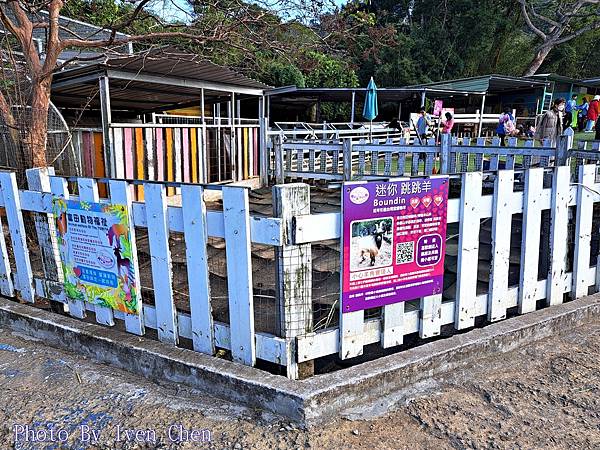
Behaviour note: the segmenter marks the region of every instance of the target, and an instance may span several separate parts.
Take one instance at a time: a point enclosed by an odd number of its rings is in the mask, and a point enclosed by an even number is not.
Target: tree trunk
[[[553,48],[552,44],[546,45],[540,48],[524,73],[523,76],[531,76],[535,74],[542,64],[547,56]]]
[[[46,155],[48,128],[48,112],[50,100],[50,94],[51,78],[48,77],[42,80],[35,81],[32,87],[31,116],[31,122],[28,137],[29,142],[25,142],[26,147],[25,151],[30,158],[29,161],[23,161],[30,167],[47,167],[47,162]]]

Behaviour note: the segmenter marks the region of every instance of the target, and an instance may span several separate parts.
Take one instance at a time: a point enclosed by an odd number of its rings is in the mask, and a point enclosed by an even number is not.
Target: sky
[[[190,20],[191,8],[189,4],[186,0],[154,0],[151,5],[151,9],[156,13],[160,15],[163,19],[171,21],[181,21],[186,22]],[[337,6],[341,6],[347,2],[347,0],[333,0]]]

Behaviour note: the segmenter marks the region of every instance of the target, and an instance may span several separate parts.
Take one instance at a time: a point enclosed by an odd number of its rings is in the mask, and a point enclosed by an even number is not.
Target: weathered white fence
[[[341,237],[341,213],[310,214],[310,186],[301,183],[278,185],[273,188],[273,217],[250,215],[248,188],[229,186],[218,187],[187,184],[82,178],[70,179],[52,176],[52,170],[32,170],[28,172],[29,190],[18,190],[15,173],[0,172],[0,207],[4,210],[10,244],[4,234],[0,238],[0,294],[33,302],[39,297],[63,304],[70,315],[80,319],[93,312],[97,322],[110,327],[120,323],[128,332],[143,336],[148,328],[157,330],[158,339],[176,346],[182,337],[191,340],[194,350],[213,355],[218,349],[230,350],[234,361],[253,366],[258,359],[285,366],[290,379],[312,374],[314,359],[334,354],[345,360],[362,354],[366,345],[378,343],[386,349],[406,342],[405,336],[417,333],[420,338],[439,336],[443,325],[457,331],[475,326],[476,320],[492,322],[506,318],[509,313],[526,313],[542,306],[562,303],[567,293],[572,299],[600,289],[600,265],[596,265],[598,232],[599,225],[593,206],[600,201],[600,183],[596,182],[597,165],[579,165],[577,181],[573,182],[570,165],[487,172],[475,171],[451,176],[451,196],[448,207],[448,224],[457,231],[447,239],[458,239],[456,255],[456,286],[439,295],[386,306],[375,311],[339,314],[339,299],[329,305],[329,314],[336,317],[319,328],[316,323],[318,283],[313,278],[313,247],[325,241],[334,242]],[[53,195],[130,205],[131,222],[137,227],[132,235],[132,247],[135,252],[136,233],[147,233],[155,304],[143,304],[141,315],[131,315],[67,299],[63,287],[51,213]],[[253,286],[251,247],[254,243],[273,247],[276,276],[276,303],[277,329],[274,333],[258,332],[255,327],[256,297]],[[224,239],[225,246],[228,322],[214,320],[207,247],[208,237]],[[174,286],[169,235],[183,234],[189,297],[189,313],[176,306],[181,286]],[[476,273],[481,270],[480,233],[484,222],[491,221],[491,254],[483,259],[490,278],[484,293],[478,288]],[[204,190],[222,189],[222,209],[207,209]],[[181,206],[167,204],[166,188],[175,186],[181,188]],[[133,185],[143,185],[145,201],[133,201]],[[521,232],[514,234],[512,216],[522,214]],[[41,257],[42,271],[34,274],[31,255]],[[518,264],[519,281],[510,282],[509,269]],[[25,226],[33,221],[38,242],[30,249],[33,232]],[[106,184],[107,198],[99,198],[98,184]],[[338,264],[330,270],[339,272],[339,253],[333,258]],[[543,277],[538,277],[539,267],[548,267]],[[518,257],[511,255],[516,238]],[[543,147],[535,157],[546,157]],[[512,148],[502,149],[508,157]]]
[[[250,247],[252,243],[281,247],[283,240],[283,219],[275,217],[255,217],[250,215],[248,204],[248,189],[241,187],[218,187],[176,184],[181,188],[182,206],[168,206],[166,194],[167,183],[81,178],[69,179],[53,176],[53,170],[33,169],[28,172],[29,190],[18,190],[15,173],[0,172],[0,206],[4,211],[8,225],[11,245],[7,247],[4,233],[0,238],[0,294],[33,302],[36,297],[66,304],[69,315],[82,319],[92,311],[98,323],[112,327],[120,319],[128,332],[144,336],[146,327],[157,330],[159,340],[176,345],[182,337],[192,340],[194,350],[211,354],[218,348],[230,350],[233,360],[253,366],[257,358],[285,366],[289,363],[291,341],[273,335],[255,332]],[[130,220],[137,229],[146,229],[150,248],[154,305],[143,304],[140,315],[131,315],[68,298],[64,292],[52,212],[52,198],[56,195],[70,199],[128,204],[130,208]],[[208,237],[225,239],[226,246],[229,323],[221,323],[213,320],[206,245]],[[169,233],[184,234],[190,313],[178,311],[175,305],[176,292],[182,286],[174,286]],[[206,210],[203,194],[205,189],[222,189],[222,210]],[[37,243],[29,250],[26,235],[34,239],[33,230],[25,228],[26,217],[33,214]],[[133,202],[133,185],[144,185],[145,202]],[[43,274],[34,275],[31,260],[37,254],[41,254]],[[108,198],[98,198],[98,184],[108,184]],[[136,230],[132,234],[132,253],[136,252]],[[72,195],[72,188],[78,192],[77,196]]]
[[[566,293],[573,299],[599,290],[600,268],[596,263],[598,249],[591,253],[591,237],[598,237],[598,223],[592,228],[594,204],[600,202],[600,183],[596,182],[597,165],[579,166],[578,181],[572,183],[570,167],[532,168],[523,171],[503,170],[485,175],[493,184],[492,193],[484,194],[484,174],[472,171],[452,178],[460,183],[460,197],[449,199],[448,225],[458,224],[458,245],[455,289],[444,297],[437,295],[409,302],[385,306],[369,318],[361,311],[339,315],[339,325],[297,337],[298,363],[334,354],[344,359],[361,355],[366,345],[377,343],[386,348],[402,344],[406,335],[417,333],[421,339],[439,336],[442,325],[450,325],[455,331],[473,327],[477,318],[492,322],[507,318],[508,309],[520,314],[530,312],[543,305],[562,304]],[[321,241],[340,239],[341,217],[339,213],[295,216],[293,232],[295,245],[313,245]],[[482,268],[479,253],[481,223],[487,220],[492,220],[491,242],[492,248],[489,263],[489,285],[484,293],[478,291],[476,273]],[[512,217],[522,213],[522,230],[518,247],[519,280],[509,285],[509,265],[515,263],[511,258]],[[542,213],[549,210],[549,233],[544,235]],[[547,274],[539,279],[538,270],[540,265],[548,268]],[[546,246],[540,236],[550,237]],[[571,234],[574,242],[570,245],[567,238]]]

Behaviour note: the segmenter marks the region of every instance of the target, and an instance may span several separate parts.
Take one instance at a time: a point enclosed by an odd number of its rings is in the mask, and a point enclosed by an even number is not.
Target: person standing
[[[594,124],[598,118],[600,111],[600,95],[596,95],[593,99],[589,104],[587,115],[587,122],[585,132],[592,132],[592,127],[593,129]]]
[[[419,117],[416,124],[417,132],[421,141],[422,142],[426,142],[428,131],[429,126],[431,125],[431,121],[429,116],[426,112],[422,107],[419,112]]]
[[[446,112],[445,115],[445,120],[442,120],[442,133],[445,134],[451,134],[454,124],[454,120],[452,115],[450,112]]]
[[[505,139],[507,134],[511,134],[515,128],[515,120],[511,112],[509,107],[505,107],[502,114],[499,116],[498,125],[496,131],[501,140],[501,146],[505,146]]]
[[[536,129],[535,138],[543,142],[546,139],[550,140],[550,146],[556,146],[559,137],[563,131],[563,116],[565,108],[565,98],[559,98],[554,101],[552,107],[543,115]]]
[[[583,131],[587,121],[587,116],[588,112],[589,104],[586,97],[583,97],[582,102],[582,104],[577,106],[578,114],[578,131],[581,132]]]
[[[563,126],[565,128],[572,126],[573,118],[577,108],[576,102],[577,94],[573,94],[571,98],[566,102],[564,123]]]

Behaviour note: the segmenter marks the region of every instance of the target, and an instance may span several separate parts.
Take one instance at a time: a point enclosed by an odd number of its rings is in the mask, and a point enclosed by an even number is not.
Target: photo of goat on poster
[[[385,218],[354,221],[351,225],[352,230],[350,248],[350,270],[355,271],[373,268],[388,266],[392,264],[392,248],[393,218]]]

